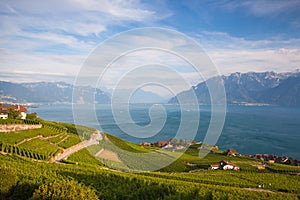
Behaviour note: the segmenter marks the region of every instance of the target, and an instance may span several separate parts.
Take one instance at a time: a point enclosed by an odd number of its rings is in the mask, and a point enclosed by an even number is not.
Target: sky
[[[1,0],[0,5],[0,80],[15,82],[62,81],[73,83],[88,56],[103,42],[121,32],[136,28],[157,27],[169,29],[177,31],[196,41],[203,49],[217,68],[220,74],[226,75],[234,72],[265,71],[272,71],[281,72],[292,71],[300,68],[300,0],[247,0],[243,1],[231,0],[200,1],[196,0],[155,0],[151,1],[133,0],[111,0],[33,0],[29,1],[19,0]],[[195,84],[200,81],[198,76],[183,68],[178,70],[191,80],[190,85]],[[170,61],[171,65],[180,63],[177,58]],[[170,42],[171,48],[175,48],[178,42]],[[158,43],[169,41],[165,37],[164,41],[154,41]],[[142,42],[137,39],[131,42],[137,43]],[[153,52],[151,57],[155,57],[157,52]],[[106,87],[112,87],[108,82]],[[117,44],[114,48],[118,48]]]

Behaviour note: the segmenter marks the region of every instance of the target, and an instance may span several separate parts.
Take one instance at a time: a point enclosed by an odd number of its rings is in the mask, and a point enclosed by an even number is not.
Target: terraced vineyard
[[[274,164],[263,170],[258,170],[254,165],[261,165],[262,161],[245,157],[226,157],[221,151],[210,153],[204,158],[198,158],[200,145],[193,145],[184,153],[164,151],[160,149],[144,147],[127,142],[105,133],[103,140],[97,140],[92,136],[94,129],[82,127],[80,136],[75,135],[74,126],[62,123],[45,122],[44,126],[40,129],[7,133],[0,133],[1,148],[0,161],[1,199],[28,199],[47,188],[53,192],[61,185],[77,188],[85,195],[83,191],[88,190],[100,199],[299,199],[300,191],[300,176],[293,176],[288,173],[299,173],[300,169],[292,166]],[[74,144],[81,142],[80,138],[84,138],[88,141],[99,141],[99,144],[94,144],[69,155],[66,159],[62,160],[63,164],[59,163],[48,163],[52,158]],[[241,167],[241,171],[208,170],[209,165],[221,160],[227,160]],[[140,170],[147,169],[157,161],[166,162],[172,158],[178,158],[175,162],[154,172]],[[195,165],[186,165],[187,161]],[[35,160],[43,160],[47,162],[39,162]],[[136,156],[134,160],[132,154]]]
[[[66,149],[71,147],[81,142],[82,139],[89,138],[92,133],[93,133],[97,130],[81,126],[77,126],[63,123],[52,122],[46,121],[29,121],[33,124],[41,123],[43,125],[42,128],[27,130],[0,133],[0,151],[4,153],[11,153],[39,160],[50,160],[57,155],[61,153]],[[27,124],[28,122],[19,122],[20,120],[11,120],[11,123]],[[77,135],[77,131],[81,133],[81,136]]]

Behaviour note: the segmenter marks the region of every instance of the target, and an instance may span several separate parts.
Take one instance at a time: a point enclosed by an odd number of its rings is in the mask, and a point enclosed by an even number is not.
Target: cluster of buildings
[[[27,111],[27,110],[24,106],[20,105],[11,105],[5,106],[0,104],[0,119],[8,119],[10,110],[15,110],[20,112],[20,119],[26,119]]]
[[[255,154],[253,157],[257,159],[271,163],[275,163],[291,165],[300,166],[300,160],[294,160],[288,157],[284,156],[279,156],[271,154]]]
[[[191,146],[192,142],[189,142],[184,139],[181,139],[179,140],[175,138],[173,138],[168,141],[166,140],[162,140],[155,143],[152,143],[144,142],[139,145],[146,146],[152,146],[159,147],[166,150],[172,151],[181,150],[187,148],[190,144]]]

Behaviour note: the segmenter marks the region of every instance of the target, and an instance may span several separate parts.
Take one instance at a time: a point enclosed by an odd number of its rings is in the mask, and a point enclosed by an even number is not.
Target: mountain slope
[[[26,83],[20,84],[0,81],[0,101],[16,103],[24,103],[28,102],[43,103],[71,103],[72,99],[73,89],[75,89],[77,94],[79,94],[78,99],[74,99],[74,102],[83,103],[93,103],[93,99],[87,99],[86,96],[90,96],[89,93],[95,95],[95,101],[98,103],[108,103],[110,100],[109,96],[99,89],[97,89],[90,87],[72,87],[74,86],[63,82],[48,82]]]
[[[272,72],[254,73],[256,72],[242,73],[237,72],[226,76],[221,77],[224,82],[224,86],[226,93],[227,103],[231,104],[256,103],[262,103],[280,105],[300,105],[299,98],[299,80],[300,74],[299,72],[291,73],[278,73]],[[210,104],[210,96],[205,82],[202,82],[188,90],[180,93],[174,98],[170,99],[169,103],[177,103],[179,98],[183,99],[188,104],[191,97],[192,92],[195,92],[199,103],[202,104]],[[212,78],[207,81],[213,81],[217,80],[216,78]]]
[[[271,102],[272,104],[289,105],[300,105],[300,76],[296,77],[290,77],[283,81],[281,84],[274,88],[268,90],[262,95],[261,99],[265,102]]]

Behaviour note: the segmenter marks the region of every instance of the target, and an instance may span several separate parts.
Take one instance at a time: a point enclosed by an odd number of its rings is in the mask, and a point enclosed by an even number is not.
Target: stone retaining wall
[[[42,124],[28,125],[30,124],[0,124],[0,132],[9,132],[22,130],[35,129],[42,128]]]

